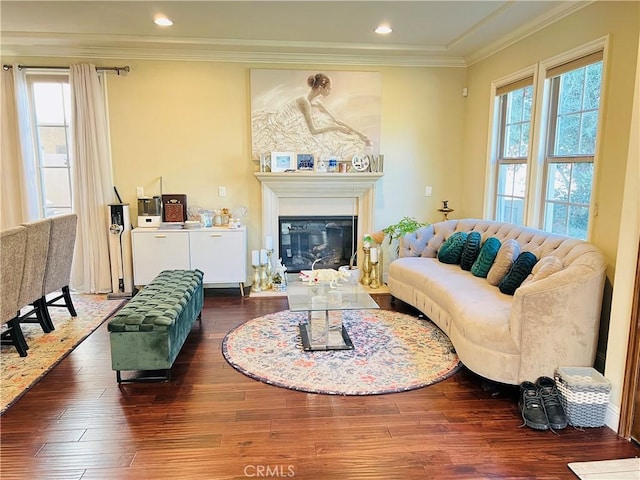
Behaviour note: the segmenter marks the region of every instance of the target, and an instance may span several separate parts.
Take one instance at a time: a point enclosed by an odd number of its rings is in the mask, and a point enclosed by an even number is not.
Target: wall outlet
[[[432,187],[430,186],[426,186],[425,189],[425,196],[427,197],[431,197],[432,195]]]
[[[138,198],[144,197],[144,188],[142,187],[137,187],[136,190],[137,194],[136,192]]]
[[[226,195],[226,187],[222,186],[219,186],[218,189],[218,196],[221,197],[225,197]]]

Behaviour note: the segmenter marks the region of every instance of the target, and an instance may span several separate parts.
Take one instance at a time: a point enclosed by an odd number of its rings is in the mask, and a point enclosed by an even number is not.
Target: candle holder
[[[370,284],[370,288],[375,289],[379,288],[380,286],[378,270],[379,270],[379,264],[376,260],[376,262],[371,262]]]
[[[271,289],[273,285],[273,274],[272,255],[274,251],[273,249],[268,249],[267,252],[267,260],[266,269],[267,285],[266,289]]]
[[[438,209],[439,212],[443,213],[444,221],[448,221],[448,214],[452,213],[455,210],[448,206],[448,201],[444,199],[442,208]]]
[[[266,264],[261,264],[259,268],[260,272],[260,288],[263,290],[267,290],[268,286],[268,282],[266,272]]]
[[[259,267],[256,265],[252,265],[254,271],[253,276],[252,287],[252,291],[255,293],[260,292],[262,291],[261,286],[261,280],[259,271]]]
[[[361,283],[366,286],[369,286],[371,282],[371,266],[370,247],[363,247],[364,255],[361,276]]]

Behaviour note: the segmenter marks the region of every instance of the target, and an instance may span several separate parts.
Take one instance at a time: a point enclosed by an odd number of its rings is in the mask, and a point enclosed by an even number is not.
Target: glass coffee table
[[[300,323],[300,333],[304,351],[343,350],[354,349],[353,344],[343,324],[343,311],[348,310],[379,309],[378,305],[362,286],[353,277],[346,281],[342,281],[336,286],[326,283],[311,284],[307,281],[301,280],[298,273],[287,274],[287,295],[290,311],[297,312],[308,312],[308,318],[307,323]]]

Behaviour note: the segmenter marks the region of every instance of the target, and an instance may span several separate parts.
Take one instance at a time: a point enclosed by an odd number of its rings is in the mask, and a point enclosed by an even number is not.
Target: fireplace
[[[280,256],[288,272],[298,272],[302,270],[310,270],[315,262],[315,268],[331,268],[336,269],[343,265],[348,265],[352,256],[355,251],[357,226],[357,217],[341,216],[279,216],[279,237],[278,241]]]
[[[262,184],[262,237],[272,236],[274,240],[278,239],[280,230],[279,221],[280,217],[335,217],[357,218],[357,222],[353,225],[352,230],[355,234],[354,251],[361,248],[363,235],[375,231],[374,219],[376,195],[376,184],[384,176],[381,172],[347,173],[324,173],[295,171],[283,173],[263,172],[253,173]],[[273,253],[275,259],[282,258],[286,252],[281,249],[280,242],[276,241],[277,251]]]

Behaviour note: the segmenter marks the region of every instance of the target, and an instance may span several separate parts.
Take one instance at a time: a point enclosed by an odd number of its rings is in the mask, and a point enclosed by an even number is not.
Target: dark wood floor
[[[172,383],[117,385],[111,368],[106,324],[102,326],[1,417],[1,479],[209,479],[274,478],[319,479],[383,479],[574,478],[566,463],[639,456],[640,449],[605,427],[581,431],[570,427],[557,433],[535,431],[523,426],[516,404],[517,388],[508,389],[499,396],[492,395],[479,378],[465,370],[436,385],[406,393],[361,397],[342,397],[302,393],[263,384],[242,375],[228,365],[221,354],[221,342],[228,330],[256,316],[286,309],[286,299],[241,299],[236,292],[221,290],[206,298],[202,324],[196,323],[174,367]],[[383,307],[414,313],[400,302],[393,308],[388,295],[377,295],[376,300]]]

